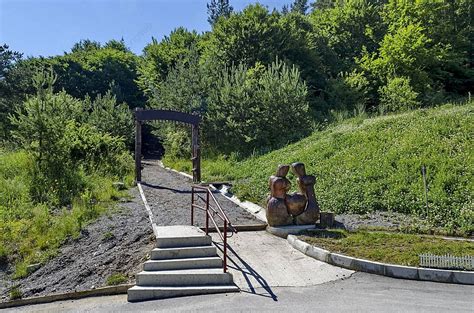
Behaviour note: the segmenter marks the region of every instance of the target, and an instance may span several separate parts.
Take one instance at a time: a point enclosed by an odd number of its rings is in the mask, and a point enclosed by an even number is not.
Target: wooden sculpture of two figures
[[[298,225],[314,225],[319,217],[319,206],[316,200],[314,188],[315,182],[315,176],[310,175],[306,175],[305,167],[303,163],[292,163],[291,168],[292,172],[297,176],[297,182],[300,193],[287,194],[291,185],[290,181],[286,177],[290,169],[289,165],[279,165],[276,174],[270,177],[269,182],[271,194],[267,201],[267,212],[266,210],[267,221],[270,226],[280,226],[297,224]]]

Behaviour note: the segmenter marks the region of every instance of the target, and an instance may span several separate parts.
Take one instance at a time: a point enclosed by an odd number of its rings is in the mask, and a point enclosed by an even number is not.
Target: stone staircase
[[[239,288],[233,284],[232,274],[223,272],[222,260],[217,254],[217,248],[213,246],[211,238],[198,228],[191,226],[157,226],[156,231],[156,248],[151,251],[151,259],[145,262],[142,271],[136,275],[136,285],[128,290],[128,301],[140,301],[173,297],[215,293],[239,292]]]

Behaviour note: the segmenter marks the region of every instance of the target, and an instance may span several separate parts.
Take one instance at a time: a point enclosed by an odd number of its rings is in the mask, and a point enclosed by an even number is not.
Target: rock
[[[36,264],[32,264],[28,266],[27,267],[27,273],[30,274],[34,272],[40,268],[41,267],[41,263],[34,263]]]
[[[126,188],[125,184],[122,182],[114,182],[112,185],[118,190],[125,190]]]

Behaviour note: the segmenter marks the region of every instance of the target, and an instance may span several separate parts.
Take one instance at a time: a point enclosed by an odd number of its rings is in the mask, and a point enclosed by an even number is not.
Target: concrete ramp
[[[228,241],[229,246],[228,255],[228,269],[233,275],[234,282],[242,291],[277,299],[277,295],[272,288],[279,287],[304,287],[313,286],[350,277],[354,272],[325,263],[309,257],[291,247],[286,240],[275,236],[263,231],[257,232],[240,232],[232,236]],[[217,235],[211,234],[216,237],[217,243]]]

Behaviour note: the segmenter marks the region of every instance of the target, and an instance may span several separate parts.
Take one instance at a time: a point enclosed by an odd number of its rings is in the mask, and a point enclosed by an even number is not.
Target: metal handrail
[[[228,235],[229,227],[232,234],[238,232],[232,225],[229,219],[225,213],[209,187],[202,186],[196,185],[192,185],[192,189],[191,196],[192,194],[191,205],[191,225],[194,225],[194,208],[199,209],[205,212],[206,216],[206,222],[205,226],[206,236],[209,232],[209,219],[214,224],[216,231],[219,235],[223,242],[224,251],[223,252],[223,268],[224,272],[227,272],[227,238],[232,237]],[[214,218],[214,216],[217,216],[224,222],[223,231],[222,233]],[[200,196],[197,190],[205,191],[206,194],[206,198]],[[195,203],[195,200],[202,200],[205,204],[205,206],[199,205]],[[211,198],[217,208],[217,209],[209,203]],[[195,193],[198,193],[196,198]]]

